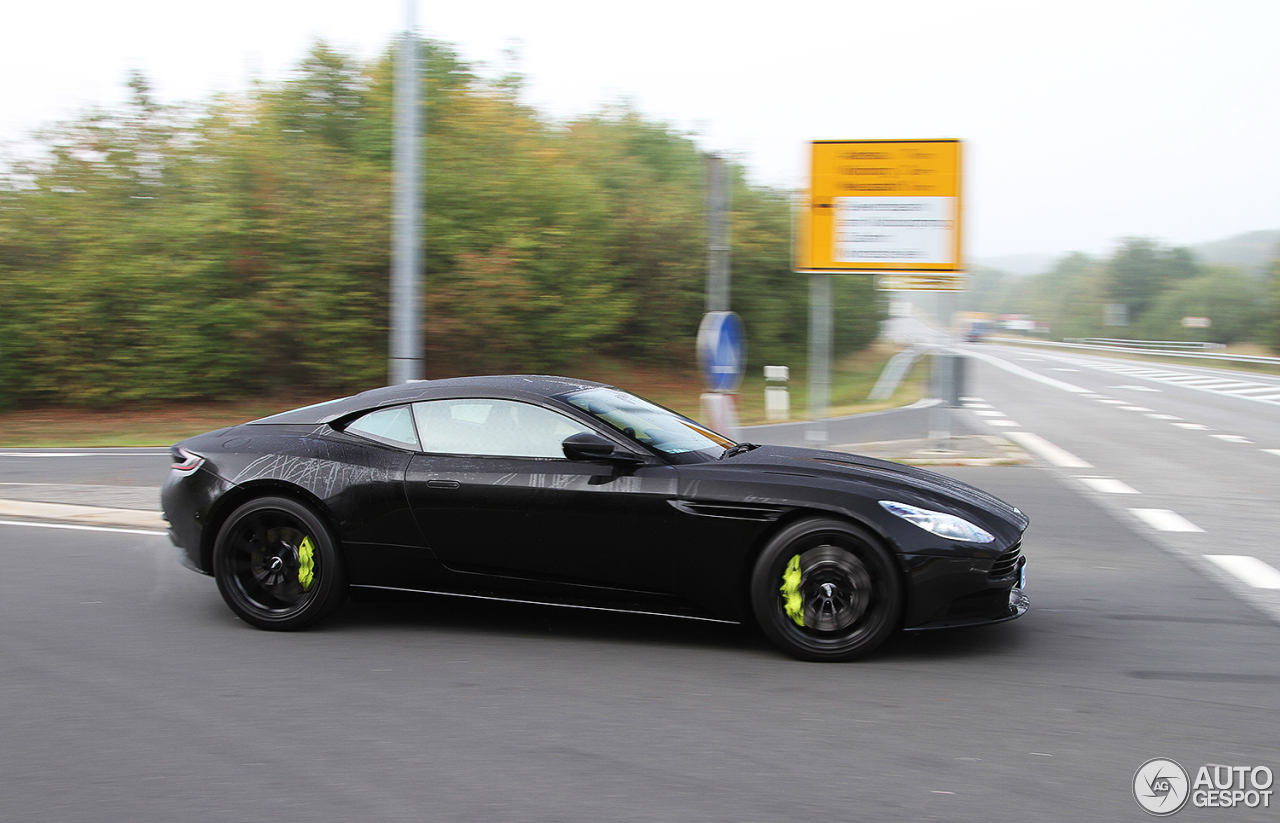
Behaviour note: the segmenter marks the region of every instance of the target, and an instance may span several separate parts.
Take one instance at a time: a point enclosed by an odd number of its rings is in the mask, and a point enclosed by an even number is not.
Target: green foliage
[[[0,187],[0,405],[47,403],[105,406],[127,401],[235,397],[283,391],[340,392],[380,384],[386,370],[394,50],[366,66],[318,42],[288,82],[188,112],[158,105],[140,75],[130,78],[131,100],[120,112],[94,112],[47,134],[45,159],[9,170]],[[596,354],[688,366],[703,306],[706,257],[704,157],[690,138],[623,107],[565,124],[549,123],[520,102],[518,77],[485,83],[442,43],[426,42],[421,67],[426,127],[425,342],[428,372],[549,371]],[[734,306],[747,322],[752,363],[802,361],[807,323],[807,280],[789,273],[790,202],[783,193],[748,185],[736,168],[733,195]],[[866,278],[839,278],[837,288],[837,348],[862,348],[875,337],[884,306]]]
[[[965,297],[966,310],[1031,315],[1050,324],[1053,338],[1114,337],[1154,340],[1202,341],[1224,343],[1263,342],[1269,328],[1276,328],[1272,343],[1280,348],[1280,287],[1272,283],[1272,301],[1268,304],[1265,284],[1239,266],[1203,266],[1186,249],[1164,248],[1150,239],[1128,238],[1107,260],[1097,260],[1078,253],[1065,257],[1047,274],[1018,278],[997,273],[980,273],[973,293]],[[1104,326],[1105,307],[1114,302],[1128,305],[1130,322],[1127,327]],[[1212,325],[1207,329],[1182,327],[1183,317],[1209,317]]]
[[[1110,280],[1110,295],[1114,302],[1127,305],[1131,322],[1139,322],[1162,291],[1197,275],[1198,267],[1190,252],[1185,249],[1163,249],[1148,238],[1127,238],[1109,260],[1107,270]]]
[[[1238,267],[1219,266],[1209,268],[1199,276],[1181,283],[1161,293],[1136,330],[1142,339],[1189,341],[1202,341],[1230,344],[1248,341],[1262,324],[1266,316],[1262,289],[1255,279],[1246,275]],[[1211,320],[1208,328],[1183,328],[1182,319],[1188,317],[1202,317]]]
[[[1266,287],[1269,293],[1269,301],[1268,305],[1269,317],[1266,326],[1266,341],[1274,351],[1280,352],[1280,249],[1277,249],[1276,255],[1269,269]]]

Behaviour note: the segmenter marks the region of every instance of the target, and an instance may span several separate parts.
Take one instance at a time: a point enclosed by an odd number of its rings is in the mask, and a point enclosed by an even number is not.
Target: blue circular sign
[[[699,328],[697,340],[697,352],[698,360],[709,390],[721,392],[733,392],[739,387],[745,370],[746,337],[743,322],[736,313],[728,311],[718,311],[705,314]]]

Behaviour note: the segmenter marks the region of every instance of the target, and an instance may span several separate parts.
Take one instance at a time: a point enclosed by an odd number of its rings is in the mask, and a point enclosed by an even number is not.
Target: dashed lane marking
[[[1119,480],[1108,477],[1079,477],[1078,479],[1096,491],[1104,493],[1115,494],[1140,494],[1137,490]]]
[[[1032,433],[1023,431],[1008,432],[1006,436],[1054,465],[1065,468],[1094,468],[1091,464]]]
[[[1203,555],[1209,560],[1253,588],[1268,589],[1280,589],[1280,571],[1256,557],[1239,555]]]
[[[1172,532],[1203,532],[1204,530],[1175,512],[1170,510],[1162,509],[1134,508],[1129,510],[1151,527],[1159,531]]]

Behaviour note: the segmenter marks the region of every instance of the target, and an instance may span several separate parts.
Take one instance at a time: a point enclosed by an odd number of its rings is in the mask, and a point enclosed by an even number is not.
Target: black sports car
[[[754,618],[773,643],[802,660],[843,660],[866,654],[894,631],[991,623],[1016,618],[1027,610],[1020,540],[1029,521],[1019,510],[971,486],[917,468],[843,453],[732,442],[686,418],[608,385],[550,376],[499,376],[435,380],[382,388],[190,438],[172,447],[174,464],[162,492],[163,509],[184,565],[213,577],[229,607],[250,625],[290,631],[324,617],[343,603],[350,589],[411,591],[739,622]]]

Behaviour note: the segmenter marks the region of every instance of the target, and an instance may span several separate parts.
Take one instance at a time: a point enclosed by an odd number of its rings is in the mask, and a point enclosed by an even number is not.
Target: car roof
[[[388,406],[425,400],[472,397],[489,397],[519,399],[545,398],[580,390],[608,386],[596,382],[549,375],[490,375],[415,381],[404,384],[373,389],[354,395],[287,411],[254,421],[249,425],[270,424],[323,424],[365,411]]]

